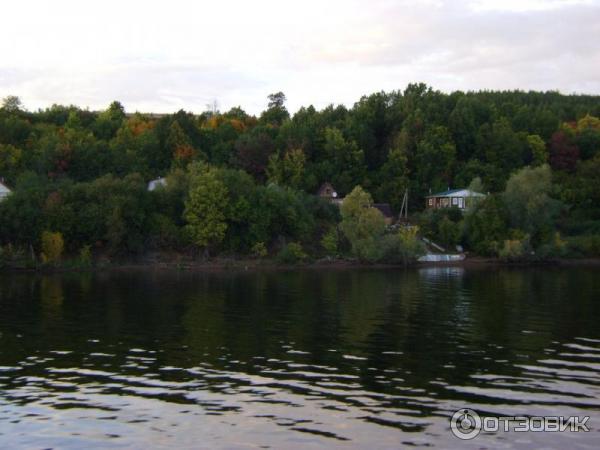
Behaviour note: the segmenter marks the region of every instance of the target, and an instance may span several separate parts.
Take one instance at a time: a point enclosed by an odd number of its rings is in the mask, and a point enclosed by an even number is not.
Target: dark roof
[[[390,205],[387,203],[375,203],[374,202],[373,207],[377,209],[387,218],[392,218],[393,214]]]

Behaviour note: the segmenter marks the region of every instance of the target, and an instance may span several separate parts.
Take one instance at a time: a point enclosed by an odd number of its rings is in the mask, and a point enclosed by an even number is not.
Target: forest
[[[283,92],[268,95],[264,112],[253,116],[237,106],[224,113],[213,109],[197,115],[183,110],[173,114],[129,113],[117,100],[102,111],[60,105],[29,112],[16,96],[5,97],[0,108],[0,176],[12,193],[0,202],[0,267],[28,267],[72,261],[83,265],[101,261],[142,259],[154,254],[166,258],[276,258],[283,262],[332,258],[349,258],[369,262],[410,262],[425,250],[417,237],[425,236],[451,249],[458,244],[471,254],[516,261],[600,256],[600,96],[564,95],[557,92],[492,91],[443,93],[423,84],[410,84],[403,90],[375,93],[361,98],[350,108],[334,104],[320,110],[307,106],[290,115]],[[489,194],[466,214],[454,208],[425,211],[425,197],[433,192],[466,187]],[[409,221],[414,227],[388,227],[372,203],[388,203],[397,215],[406,190],[409,194]],[[345,200],[340,208],[315,195],[323,182],[330,182]],[[153,191],[148,190],[148,182],[161,177],[167,181]]]

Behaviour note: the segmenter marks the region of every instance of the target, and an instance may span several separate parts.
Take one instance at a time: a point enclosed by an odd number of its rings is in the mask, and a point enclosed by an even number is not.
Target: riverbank
[[[297,270],[320,270],[395,269],[433,267],[456,267],[471,268],[498,267],[567,266],[600,266],[600,258],[558,259],[539,261],[508,261],[496,258],[474,256],[458,261],[430,262],[413,262],[409,264],[367,263],[352,259],[336,258],[326,258],[293,264],[285,264],[273,259],[260,259],[252,258],[244,259],[219,257],[207,259],[145,259],[134,261],[116,261],[100,260],[91,264],[84,265],[69,261],[58,265],[40,265],[28,267],[8,267],[0,268],[0,272],[56,273],[61,272],[112,271],[144,270],[149,271],[175,270],[182,271],[219,272],[232,271],[283,271],[292,269]]]

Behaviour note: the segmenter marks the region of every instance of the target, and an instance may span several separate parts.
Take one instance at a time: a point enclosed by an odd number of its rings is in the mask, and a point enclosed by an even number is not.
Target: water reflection
[[[20,275],[0,277],[0,443],[9,447],[197,447],[199,442],[210,447],[268,446],[278,448],[331,445],[390,448],[411,444],[455,448],[465,446],[448,432],[448,417],[458,408],[468,406],[488,414],[589,415],[600,421],[600,339],[597,271],[588,269],[468,270],[446,267],[411,271],[309,271],[247,274],[123,273],[42,277]],[[466,445],[481,446],[568,448],[592,446],[594,435],[485,435]]]

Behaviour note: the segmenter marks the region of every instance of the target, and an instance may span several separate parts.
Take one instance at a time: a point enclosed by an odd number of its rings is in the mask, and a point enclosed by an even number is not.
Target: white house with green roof
[[[426,199],[426,209],[448,208],[455,207],[461,210],[465,210],[472,206],[478,200],[486,197],[485,194],[462,188],[464,189],[452,189],[427,196]]]

